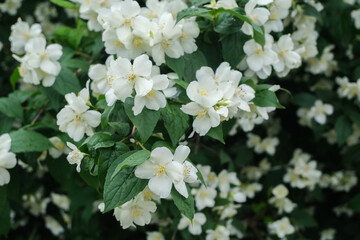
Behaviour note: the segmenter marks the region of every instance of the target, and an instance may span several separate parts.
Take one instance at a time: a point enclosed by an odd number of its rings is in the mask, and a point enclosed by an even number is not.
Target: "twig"
[[[40,117],[42,113],[43,113],[45,108],[49,101],[45,101],[47,102],[40,108],[40,110],[32,121],[31,124],[31,125],[35,124]]]

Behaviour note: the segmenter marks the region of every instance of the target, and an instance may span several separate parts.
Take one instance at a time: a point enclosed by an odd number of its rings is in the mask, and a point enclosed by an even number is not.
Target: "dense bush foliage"
[[[360,151],[360,49],[360,0],[330,0],[321,2],[316,0],[149,0],[145,1],[121,0],[61,0],[39,1],[5,0],[0,5],[1,16],[0,37],[1,44],[0,109],[0,239],[177,239],[286,239],[306,240],[359,239],[360,196],[358,182]]]

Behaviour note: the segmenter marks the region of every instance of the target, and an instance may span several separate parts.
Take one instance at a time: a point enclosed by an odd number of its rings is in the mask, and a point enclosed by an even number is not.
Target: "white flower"
[[[279,184],[281,185],[277,185],[272,191],[273,195],[277,198],[285,198],[288,194],[289,191],[288,190],[283,184]]]
[[[243,186],[242,187],[242,191],[249,199],[250,197],[250,199],[255,197],[255,193],[262,190],[262,185],[259,183],[258,183],[254,182],[256,183],[247,184]]]
[[[279,198],[273,197],[269,199],[269,203],[274,205],[278,210],[278,214],[283,214],[283,212],[289,213],[293,211],[293,210],[297,205],[290,200],[291,199],[285,198]]]
[[[178,229],[181,230],[182,230],[188,227],[189,232],[193,235],[199,235],[202,233],[202,229],[201,226],[205,224],[206,220],[206,215],[200,212],[201,213],[196,213],[194,214],[194,218],[191,220],[184,216],[182,216],[178,225]]]
[[[8,170],[6,169],[10,169],[16,166],[16,157],[14,153],[9,152],[11,147],[11,139],[9,134],[4,134],[0,136],[0,186],[2,186],[9,183],[10,181],[10,174]]]
[[[275,64],[278,60],[277,55],[271,48],[272,44],[270,39],[272,38],[267,36],[266,40],[266,44],[263,48],[260,44],[256,43],[254,39],[249,40],[244,44],[243,49],[247,56],[246,61],[246,62],[251,70],[258,74],[264,73],[266,77],[267,76],[271,75],[271,64]],[[259,77],[263,78],[263,76],[259,74]]]
[[[34,24],[30,27],[28,23],[21,20],[21,18],[18,18],[18,22],[11,26],[11,33],[9,39],[11,43],[11,51],[16,54],[21,55],[25,53],[25,44],[31,39],[36,38],[42,36],[41,31],[41,25],[39,24]]]
[[[108,91],[110,87],[107,80],[107,72],[111,59],[113,59],[113,56],[109,56],[106,61],[105,65],[99,64],[91,65],[89,69],[88,75],[91,80],[92,80],[91,84],[92,94],[96,97],[97,97],[102,94],[104,94]]]
[[[88,88],[82,89],[77,97],[74,93],[65,94],[65,98],[68,103],[57,115],[57,123],[61,132],[67,132],[69,136],[77,142],[81,140],[86,133],[89,137],[94,134],[94,130],[100,123],[101,114],[99,112],[92,110],[88,110],[89,106],[87,104],[89,99],[88,80],[87,87]]]
[[[62,46],[58,44],[51,44],[46,47],[46,39],[42,37],[39,37],[28,40],[30,41],[25,45],[25,51],[29,57],[28,61],[30,65],[34,68],[40,68],[40,70],[50,75],[57,76],[61,70],[61,66],[58,61],[62,55]],[[42,83],[45,86],[52,86],[55,80],[54,80]]]
[[[61,209],[68,211],[70,206],[70,199],[65,195],[55,193],[51,193],[51,199],[53,203]]]
[[[135,223],[140,226],[144,226],[150,223],[151,219],[151,213],[154,213],[156,210],[156,204],[152,201],[144,201],[143,195],[139,194],[138,196],[119,207],[115,208],[114,213],[117,220],[120,221],[120,225],[125,229],[131,227],[129,226],[135,227]]]
[[[147,237],[146,240],[165,240],[165,239],[162,233],[160,232],[146,232]]]
[[[133,65],[128,59],[120,57],[110,62],[110,66],[108,69],[108,81],[111,87],[116,98],[124,102],[126,98],[131,96],[134,88],[138,96],[144,96],[152,90],[153,85],[153,81],[150,79],[152,70],[152,64],[147,55],[142,55],[134,59]],[[112,105],[114,102],[109,100],[109,90],[106,94],[106,98],[108,105]]]
[[[269,19],[265,24],[265,30],[268,32],[274,31],[275,32],[279,32],[283,31],[284,25],[283,27],[283,23],[281,20],[286,18],[288,16],[289,12],[289,8],[291,7],[292,1],[293,0],[274,0],[274,1],[270,6],[269,10],[270,12]]]
[[[205,208],[205,207],[209,207],[211,208],[215,206],[215,198],[217,194],[217,193],[215,189],[216,188],[201,186],[199,190],[196,192],[195,199],[196,206],[199,211]]]
[[[353,10],[351,13],[351,17],[353,18],[355,23],[355,27],[358,29],[360,29],[360,9],[356,9],[358,10]]]
[[[322,125],[326,123],[326,116],[332,114],[334,110],[332,105],[328,104],[324,104],[321,100],[316,100],[313,107],[311,107],[309,114],[309,116],[315,120],[318,123]]]
[[[211,167],[209,166],[204,166],[199,164],[198,163],[197,168],[201,173],[207,186],[212,188],[216,188],[218,184],[218,179],[216,175],[216,173],[211,171]]]
[[[235,172],[228,172],[228,171],[224,169],[219,173],[218,177],[219,181],[219,185],[218,185],[221,192],[226,192],[226,193],[230,191],[230,184],[237,185],[241,184],[240,183],[239,179],[237,177]]]
[[[23,0],[6,0],[5,2],[0,4],[0,8],[1,12],[7,12],[8,14],[13,16],[16,15],[17,11],[21,6]]]
[[[64,228],[59,224],[59,222],[52,217],[47,215],[47,216],[44,217],[45,221],[45,226],[51,231],[53,235],[58,236],[64,232]]]
[[[246,16],[251,19],[254,24],[259,25],[264,25],[267,20],[268,20],[270,13],[267,8],[260,7],[256,8],[256,4],[258,3],[258,0],[250,0],[245,6],[245,8]],[[241,29],[245,34],[249,35],[253,35],[253,30],[251,25],[245,22],[244,23]]]
[[[274,222],[268,224],[268,227],[270,231],[270,233],[275,234],[280,238],[284,238],[287,235],[293,234],[295,231],[295,229],[291,224],[288,218],[287,217],[283,217],[283,218]]]
[[[228,9],[232,9],[238,7],[238,6],[235,0],[211,0],[211,3],[204,6],[206,7],[216,9],[221,8]]]
[[[179,39],[182,34],[180,26],[175,24],[176,22],[171,13],[163,13],[158,20],[158,24],[156,34],[154,37],[156,43],[152,46],[151,51],[152,56],[156,64],[156,65],[160,65],[165,62],[165,54],[172,58],[178,58],[184,55],[184,50],[181,44]]]
[[[158,67],[154,66],[153,67],[153,71],[154,73],[152,77],[153,85],[152,89],[145,96],[137,95],[135,96],[134,101],[134,105],[133,109],[134,113],[135,116],[139,114],[140,114],[144,107],[145,107],[152,110],[159,110],[160,108],[164,108],[166,105],[166,99],[164,95],[160,90],[164,90],[168,87],[169,83],[169,81],[166,75],[160,75],[160,71]]]
[[[76,164],[77,166],[76,168],[77,172],[80,172],[81,169],[80,169],[82,158],[83,160],[84,155],[83,153],[79,151],[77,147],[73,144],[69,142],[67,142],[67,146],[71,149],[72,149],[72,152],[69,153],[67,157],[68,162],[72,165],[72,164]]]
[[[230,231],[228,229],[221,225],[218,225],[215,230],[209,229],[206,232],[206,240],[229,240],[230,238]]]
[[[294,45],[292,40],[290,36],[290,34],[286,35],[281,36],[277,43],[276,42],[273,46],[273,50],[277,53],[279,61],[277,63],[273,64],[275,71],[279,73],[281,76],[285,76],[292,69],[299,67],[301,64],[301,56],[295,51],[294,50]]]
[[[203,136],[213,127],[217,127],[220,123],[220,116],[215,110],[213,107],[206,108],[194,102],[191,102],[181,107],[181,110],[185,113],[192,116],[196,116],[192,126],[193,126],[194,130],[201,136]]]
[[[197,46],[195,42],[195,39],[199,36],[200,30],[198,26],[197,22],[191,19],[186,19],[182,26],[182,33],[179,38],[180,39],[180,43],[182,47],[184,50],[184,52],[189,54],[196,51],[198,47]]]
[[[321,234],[320,240],[333,240],[335,237],[336,230],[332,228],[328,228],[330,229],[326,229],[322,231],[321,231],[320,235]]]
[[[135,172],[135,176],[139,178],[146,179],[150,179],[148,185],[151,191],[160,196],[160,198],[167,198],[170,194],[173,183],[178,192],[182,195],[187,198],[188,194],[186,186],[184,182],[184,169],[183,165],[175,160],[179,157],[177,154],[173,155],[169,149],[165,147],[159,147],[154,149],[151,153],[150,158],[136,168]]]
[[[210,67],[202,67],[196,71],[196,75],[197,81],[192,81],[188,86],[186,92],[189,98],[193,101],[199,104],[204,107],[212,107],[221,99],[222,95],[220,91],[218,91],[216,82],[214,80],[216,77],[213,71]]]
[[[49,154],[55,159],[59,158],[61,155],[65,153],[65,154],[68,153],[69,150],[62,141],[61,139],[55,136],[53,138],[52,136],[49,140],[54,146],[54,147],[49,149]]]

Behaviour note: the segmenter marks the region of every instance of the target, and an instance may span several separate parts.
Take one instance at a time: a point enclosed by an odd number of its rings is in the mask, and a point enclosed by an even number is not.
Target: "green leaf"
[[[335,129],[337,137],[338,145],[340,146],[344,144],[349,136],[352,134],[353,130],[352,126],[349,120],[343,115],[337,118],[335,125]]]
[[[9,134],[11,138],[11,152],[17,153],[24,152],[41,152],[53,147],[53,146],[47,137],[43,136],[43,135],[34,131],[20,129],[20,130],[12,132]]]
[[[242,24],[240,19],[234,17],[232,14],[228,13],[221,13],[217,16],[216,21],[216,26],[214,27],[214,31],[221,34],[230,34],[235,33],[241,31],[241,29],[239,26]],[[243,45],[242,43],[241,46]]]
[[[168,133],[172,143],[174,147],[178,144],[179,140],[184,134],[188,128],[189,126],[189,116],[183,112],[180,108],[181,106],[177,104],[168,103],[165,108],[163,108],[160,110],[162,118],[164,121],[164,125]]]
[[[114,149],[104,149],[104,150],[100,152],[98,160],[98,175],[101,185],[103,186],[104,184],[107,172],[112,163],[120,156],[130,151],[127,145],[123,143],[120,142],[116,143],[116,144]]]
[[[9,232],[11,227],[10,216],[10,207],[8,202],[6,201],[3,207],[0,211],[0,236],[2,235],[6,237],[8,233]]]
[[[76,7],[76,5],[75,4],[65,0],[49,0],[53,3],[61,7],[66,8],[70,8],[75,9]]]
[[[296,94],[295,94],[292,100],[293,103],[301,107],[306,108],[311,108],[314,104],[317,98],[314,95],[304,92]]]
[[[298,224],[304,227],[316,227],[317,225],[317,223],[313,217],[305,211],[304,210],[296,209],[291,214],[291,219],[295,221]]]
[[[304,11],[305,15],[311,16],[316,18],[321,25],[323,24],[323,21],[321,13],[313,6],[307,3],[305,3],[304,6]]]
[[[7,98],[0,98],[0,112],[9,117],[22,119],[23,117],[23,111],[20,100],[14,96],[10,96]]]
[[[126,114],[130,118],[131,122],[135,125],[140,135],[142,142],[146,142],[148,139],[153,133],[153,131],[160,117],[160,111],[155,111],[144,108],[140,114],[136,116],[134,116],[132,108],[134,107],[133,98],[127,98],[124,105]]]
[[[115,142],[111,135],[108,133],[102,132],[98,132],[88,138],[87,139],[85,143],[86,143],[90,151],[91,150],[95,150],[101,148],[106,148],[114,146]]]
[[[349,202],[348,203],[348,207],[359,213],[360,213],[360,194],[357,194],[355,197],[351,198]]]
[[[17,67],[14,71],[10,77],[10,82],[12,86],[13,90],[14,88],[15,90],[16,84],[21,78],[21,76],[19,72],[19,67]]]
[[[186,185],[188,192],[189,195],[188,198],[186,198],[179,194],[175,188],[173,187],[171,191],[171,195],[173,199],[174,203],[181,213],[189,219],[192,220],[194,216],[195,212],[194,205],[194,199],[191,193],[191,191],[188,185]]]
[[[197,50],[197,51],[190,54],[186,54],[183,56],[185,64],[184,75],[184,79],[186,82],[190,82],[195,80],[196,71],[198,70],[203,66],[207,66],[207,62],[206,58],[203,53],[199,50]]]
[[[245,56],[245,54],[243,50],[243,46],[245,42],[250,38],[241,32],[239,32],[227,36],[221,41],[222,47],[222,51],[225,62],[226,61],[234,68],[238,67],[237,66]]]
[[[132,154],[132,152],[130,152],[121,156],[117,160],[112,163],[106,176],[104,187],[104,194],[103,194],[105,206],[105,212],[106,212],[125,203],[133,198],[142,191],[148,185],[148,180],[140,179],[134,175],[135,167],[128,167],[121,171],[112,179],[110,179],[119,163]]]
[[[78,79],[72,71],[67,68],[62,68],[59,75],[57,77],[53,86],[52,87],[58,92],[63,95],[67,94],[72,92],[77,93],[81,90],[81,87]]]
[[[217,10],[217,13],[224,12],[230,13],[243,21],[251,25],[253,29],[253,36],[254,40],[258,43],[263,47],[264,47],[265,43],[265,33],[264,28],[263,26],[259,26],[253,23],[248,17],[237,12],[233,10],[220,8],[220,9]]]
[[[7,197],[7,187],[6,185],[4,186],[0,186],[0,212],[1,212],[5,205]]]
[[[284,109],[285,107],[280,104],[279,103],[275,93],[272,91],[265,89],[267,90],[262,90],[258,92],[256,92],[255,96],[256,97],[252,100],[255,105],[261,107],[273,107],[280,108]]]
[[[137,166],[141,164],[147,160],[150,156],[150,152],[146,150],[142,150],[138,151],[132,151],[132,154],[124,159],[116,168],[111,177],[112,180],[118,172],[119,172],[126,167],[131,166]]]
[[[359,127],[360,127],[360,115],[359,110],[351,106],[344,106],[344,108],[345,112],[350,119]]]
[[[179,79],[173,79],[174,82],[186,90],[189,84],[189,83]]]
[[[231,157],[222,149],[221,149],[219,157],[220,159],[220,163],[223,164],[230,162],[231,162]]]
[[[54,35],[58,42],[60,42],[68,45],[75,49],[78,49],[79,46],[83,37],[83,30],[79,28],[73,28],[65,26],[60,26],[55,29]]]
[[[177,14],[177,16],[176,23],[180,21],[181,19],[185,18],[194,17],[192,16],[207,17],[211,17],[209,16],[211,15],[207,16],[209,11],[208,9],[202,8],[187,8],[182,10]]]
[[[214,128],[211,128],[207,134],[206,135],[219,141],[224,144],[225,144],[225,142],[223,138],[223,134],[222,125],[221,123],[220,125]]]
[[[171,58],[166,55],[165,56],[165,60],[168,67],[172,70],[178,75],[179,79],[182,79],[184,75],[185,64],[184,57],[176,58],[178,59]]]
[[[108,106],[106,105],[104,110],[102,114],[101,115],[101,127],[103,128],[108,125],[109,119],[111,113],[114,109],[116,104],[111,105],[113,106]]]

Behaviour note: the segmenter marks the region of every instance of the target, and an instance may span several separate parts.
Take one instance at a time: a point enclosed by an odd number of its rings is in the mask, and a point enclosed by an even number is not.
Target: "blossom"
[[[230,238],[230,231],[228,229],[221,225],[219,225],[214,229],[216,230],[208,229],[206,232],[206,240],[229,240]]]
[[[108,69],[108,81],[111,85],[111,89],[113,89],[113,93],[116,97],[118,99],[124,102],[126,98],[131,96],[134,88],[137,96],[144,96],[151,91],[153,86],[153,82],[150,78],[152,70],[152,64],[147,55],[142,55],[134,59],[133,64],[127,59],[120,57],[115,60],[111,60],[110,65]],[[108,105],[110,106],[114,104],[114,101],[111,101],[109,97],[109,91],[105,94]]]
[[[333,240],[335,238],[336,230],[332,228],[328,228],[330,229],[326,229],[322,231],[321,231],[320,235],[321,234],[320,240]]]
[[[322,125],[325,124],[327,116],[332,114],[334,110],[333,106],[329,104],[325,104],[320,100],[316,100],[314,104],[315,105],[310,108],[309,116],[315,120],[318,123]]]
[[[202,106],[195,102],[191,102],[184,105],[181,108],[181,110],[188,115],[195,116],[195,119],[193,123],[193,127],[196,132],[199,133],[200,136],[204,136],[212,127],[217,127],[220,123],[220,116],[215,110],[213,107],[206,108]]]
[[[247,56],[246,61],[246,62],[251,70],[258,74],[260,74],[259,77],[264,78],[270,75],[271,71],[271,64],[275,64],[278,60],[277,55],[271,48],[272,44],[272,38],[268,35],[267,34],[266,40],[266,44],[263,48],[260,44],[256,43],[254,39],[249,40],[244,44],[243,49]]]
[[[45,221],[45,226],[50,230],[53,235],[58,236],[64,232],[64,228],[61,226],[59,222],[52,217],[48,215],[44,217]]]
[[[219,181],[219,188],[221,192],[229,192],[230,188],[230,184],[239,185],[240,183],[239,179],[237,177],[235,172],[228,172],[228,171],[224,169],[219,173],[218,177]]]
[[[51,199],[53,203],[61,209],[68,211],[70,207],[70,199],[65,195],[55,193],[51,193]]]
[[[106,61],[105,64],[106,65],[100,64],[91,65],[89,69],[88,75],[91,80],[92,80],[91,84],[92,94],[96,97],[107,92],[110,87],[107,80],[107,73],[109,65],[114,56],[109,56]]]
[[[9,39],[11,43],[11,51],[16,54],[21,55],[25,53],[25,46],[27,42],[31,39],[35,38],[40,37],[42,36],[41,31],[42,33],[41,25],[39,24],[34,24],[30,27],[28,23],[27,22],[23,22],[21,18],[18,18],[17,22],[11,26],[11,33]]]
[[[178,229],[181,230],[182,230],[188,227],[189,232],[193,235],[199,235],[202,233],[202,229],[201,226],[205,224],[206,220],[206,215],[200,212],[199,213],[195,213],[193,219],[191,220],[184,216],[182,216],[178,225]]]
[[[6,0],[6,1],[0,4],[0,8],[1,12],[7,12],[8,14],[13,16],[16,15],[17,11],[21,6],[23,0]]]
[[[9,134],[2,134],[0,137],[0,186],[2,186],[9,183],[10,181],[10,174],[8,170],[16,166],[16,157],[14,153],[10,152],[9,153],[11,146],[11,139]]]
[[[78,166],[76,168],[77,172],[80,172],[81,169],[80,169],[82,158],[83,160],[84,155],[83,153],[79,151],[77,147],[73,144],[69,142],[67,142],[67,146],[71,149],[73,150],[68,154],[67,159],[70,165],[75,164]]]
[[[259,25],[264,25],[267,20],[268,20],[270,13],[266,8],[260,7],[256,8],[256,6],[258,2],[258,0],[249,0],[245,6],[245,8],[246,16],[251,19],[254,24]],[[248,23],[244,22],[241,29],[245,34],[249,35],[253,35],[253,31],[252,26]]]
[[[217,195],[215,188],[209,187],[201,186],[199,190],[196,193],[195,198],[195,202],[196,206],[199,211],[205,208],[206,207],[210,207],[210,208],[215,206],[215,198]]]
[[[162,233],[160,232],[156,232],[152,231],[154,232],[146,232],[147,237],[146,240],[165,240],[165,239]]]
[[[160,90],[164,90],[168,87],[169,83],[169,81],[166,75],[159,75],[160,71],[158,67],[153,66],[153,70],[154,68],[156,69],[153,77],[152,76],[153,85],[152,89],[144,96],[138,95],[135,96],[134,101],[134,105],[133,109],[134,113],[135,116],[139,114],[143,109],[145,107],[152,110],[159,110],[160,108],[164,108],[166,105],[166,99],[164,95]]]
[[[69,136],[77,142],[81,140],[85,134],[91,137],[94,133],[94,128],[98,126],[100,123],[101,114],[94,110],[88,110],[89,106],[87,105],[89,98],[88,81],[87,87],[80,91],[78,97],[73,93],[66,94],[65,98],[68,104],[57,114],[57,123],[61,132],[67,132]]]
[[[277,53],[279,61],[278,61],[274,64],[273,65],[275,70],[281,76],[285,76],[292,69],[299,67],[301,64],[301,56],[295,51],[294,50],[294,44],[289,34],[281,36],[277,43],[276,42],[273,46],[273,50]]]
[[[125,229],[131,227],[129,226],[135,227],[135,225],[143,226],[150,223],[151,219],[151,214],[149,213],[154,213],[156,210],[156,204],[151,201],[145,201],[141,192],[133,199],[127,202],[119,207],[115,208],[114,212],[115,218],[119,221],[121,226]]]
[[[149,179],[149,183],[148,185],[150,190],[162,198],[167,198],[170,194],[173,183],[178,192],[182,195],[187,198],[188,194],[187,189],[184,182],[184,166],[179,162],[175,160],[180,157],[176,152],[174,156],[169,149],[165,147],[159,147],[154,149],[151,153],[150,158],[136,168],[135,172],[135,176],[139,178],[145,179]]]
[[[287,217],[283,217],[283,218],[274,222],[268,224],[268,226],[270,233],[275,234],[280,238],[284,238],[287,235],[293,234],[295,231],[295,229],[291,224],[288,218]]]
[[[49,149],[49,153],[52,157],[56,159],[60,157],[61,155],[65,153],[65,154],[68,153],[69,150],[62,141],[61,139],[55,136],[49,139],[49,140],[54,146],[54,147]]]

